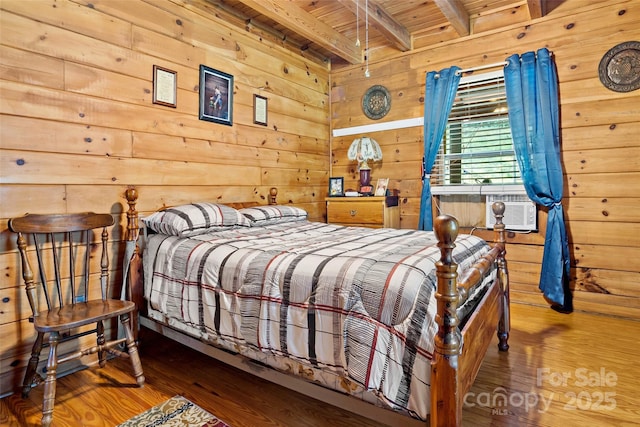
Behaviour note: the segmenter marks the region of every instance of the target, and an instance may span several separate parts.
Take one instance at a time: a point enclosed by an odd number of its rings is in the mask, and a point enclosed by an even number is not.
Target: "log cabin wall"
[[[162,206],[198,200],[232,202],[253,200],[264,203],[270,187],[278,186],[281,203],[293,203],[308,210],[312,219],[323,220],[329,161],[329,64],[313,58],[302,57],[216,18],[204,0],[199,1],[3,0],[0,4],[0,159],[0,265],[4,273],[0,286],[0,395],[11,391],[21,380],[35,335],[28,319],[30,312],[20,273],[14,235],[7,230],[7,219],[28,213],[92,211],[113,213],[120,225],[115,227],[111,280],[117,281],[126,205],[123,195],[129,184],[140,189],[139,211],[143,214]],[[233,126],[199,120],[199,64],[234,75]],[[154,64],[177,72],[177,108],[172,108],[152,103]],[[253,123],[253,94],[268,98],[267,127]]]
[[[601,84],[598,75],[598,65],[604,54],[617,43],[640,40],[640,3],[633,1],[585,2],[581,0],[567,0],[544,17],[534,20],[530,26],[507,25],[511,10],[498,17],[472,17],[472,35],[450,41],[432,40],[431,45],[408,54],[384,57],[384,53],[371,52],[369,68],[371,77],[365,79],[363,66],[332,70],[331,126],[332,130],[423,116],[426,72],[456,65],[465,68],[503,62],[508,56],[547,47],[554,55],[560,82],[562,160],[565,174],[564,204],[571,254],[571,285],[575,290],[575,309],[640,319],[640,137],[640,90],[624,93],[611,91]],[[420,177],[423,140],[422,127],[366,133],[381,144],[383,160],[372,165],[372,180],[389,177],[389,188],[398,188],[401,200],[401,227],[416,228],[418,221],[421,185]],[[546,213],[540,211],[538,221],[540,232],[527,234],[511,234],[507,248],[512,284],[512,301],[547,305],[537,288],[546,224]],[[332,176],[345,176],[345,187],[357,188],[357,165],[347,159],[346,151],[355,136],[341,136],[332,138]],[[366,89],[374,85],[383,85],[391,92],[391,111],[379,121],[370,120],[362,113],[361,102]],[[449,198],[439,201],[443,212],[454,212],[468,227],[484,225],[484,206]],[[475,233],[491,239],[491,232],[474,229]],[[442,40],[447,40],[447,29],[443,28]]]

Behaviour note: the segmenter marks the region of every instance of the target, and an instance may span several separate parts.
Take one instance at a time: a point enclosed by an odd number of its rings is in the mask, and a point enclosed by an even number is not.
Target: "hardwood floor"
[[[515,304],[512,308],[512,328],[509,352],[499,353],[495,344],[489,349],[471,392],[467,395],[463,416],[465,426],[628,426],[640,424],[640,366],[638,362],[640,323],[623,319],[580,313],[560,314],[546,308]],[[376,426],[380,424],[330,406],[224,365],[148,331],[143,337],[141,353],[147,383],[143,389],[136,388],[127,360],[113,360],[104,369],[92,368],[59,379],[53,426],[113,426],[175,395],[181,395],[213,413],[234,427],[254,426]],[[38,387],[23,401],[19,393],[0,399],[0,426],[38,425],[40,418],[42,387]]]

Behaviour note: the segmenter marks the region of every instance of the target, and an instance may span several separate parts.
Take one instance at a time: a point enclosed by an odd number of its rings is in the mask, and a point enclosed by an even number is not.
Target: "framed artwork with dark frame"
[[[254,95],[254,118],[253,122],[260,125],[267,126],[267,110],[268,98],[255,94]]]
[[[233,83],[234,79],[232,75],[213,69],[204,65],[200,65],[199,105],[199,119],[215,122],[226,125],[232,126],[233,104]]]
[[[340,197],[344,196],[344,177],[329,177],[329,197]]]
[[[177,106],[177,72],[154,64],[153,69],[153,103],[174,108]]]

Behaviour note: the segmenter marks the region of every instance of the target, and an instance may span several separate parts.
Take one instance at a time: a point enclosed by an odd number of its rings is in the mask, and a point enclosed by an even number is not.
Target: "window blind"
[[[449,117],[445,134],[431,174],[432,184],[438,186],[509,184],[522,184],[514,151],[509,122],[503,70],[498,71],[462,78],[459,85],[453,107]]]

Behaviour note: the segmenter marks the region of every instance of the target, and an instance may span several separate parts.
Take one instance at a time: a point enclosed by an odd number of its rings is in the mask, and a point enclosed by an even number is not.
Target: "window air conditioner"
[[[494,195],[490,194],[486,196],[486,227],[492,230],[495,223],[495,218],[493,214],[492,207],[493,202],[500,201],[505,204],[505,209],[503,222],[508,230],[537,231],[537,205],[529,199],[526,195]]]

